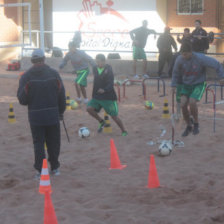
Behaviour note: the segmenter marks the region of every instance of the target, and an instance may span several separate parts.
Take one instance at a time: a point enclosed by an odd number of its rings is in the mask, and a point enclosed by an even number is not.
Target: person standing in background
[[[164,33],[161,35],[160,36],[157,41],[157,46],[159,50],[159,59],[158,72],[158,76],[161,76],[164,67],[167,62],[169,67],[170,66],[173,56],[172,50],[172,46],[175,50],[176,53],[177,51],[177,45],[174,39],[170,34],[170,32],[171,28],[167,27],[164,28]],[[172,73],[169,73],[169,77],[173,76],[172,75]]]
[[[193,40],[192,43],[192,49],[194,52],[205,53],[206,53],[209,48],[209,41],[207,37],[207,32],[202,28],[201,24],[202,24],[200,20],[195,20],[195,29],[192,33]]]
[[[130,32],[130,36],[133,42],[133,57],[134,61],[133,62],[133,66],[134,74],[135,74],[134,78],[138,79],[140,78],[138,74],[136,72],[136,68],[137,60],[143,60],[143,76],[144,78],[148,78],[150,77],[146,74],[147,70],[147,58],[144,49],[146,45],[148,36],[151,34],[156,34],[156,32],[154,30],[150,29],[147,28],[148,24],[148,23],[145,19],[142,23],[142,26],[131,31]]]

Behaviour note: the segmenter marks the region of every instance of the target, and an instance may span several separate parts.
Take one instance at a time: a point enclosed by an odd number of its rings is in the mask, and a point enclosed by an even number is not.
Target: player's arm
[[[135,30],[130,31],[130,36],[133,41],[135,40],[135,34],[137,30],[138,29],[133,29]]]
[[[171,44],[177,53],[177,46],[176,42],[172,36],[170,36],[171,38]]]
[[[96,64],[94,60],[93,61],[92,57],[89,56],[89,55],[84,52],[83,53],[85,61],[87,61],[92,67],[96,66]]]
[[[215,59],[211,57],[205,56],[204,54],[200,54],[200,56],[199,56],[202,62],[203,66],[208,67],[215,69],[217,74],[220,79],[224,79],[224,71],[223,66],[220,62]]]
[[[56,71],[56,75],[58,87],[58,101],[59,113],[61,116],[64,112],[66,108],[66,102],[65,89],[61,78],[59,74]]]
[[[19,86],[17,92],[17,97],[19,101],[20,104],[23,105],[28,105],[28,97],[29,83],[26,77],[26,75],[23,75],[20,80],[19,82]]]
[[[63,69],[67,64],[67,63],[70,59],[70,55],[68,52],[65,57],[64,57],[62,62],[59,66],[59,69]]]
[[[177,84],[178,79],[181,74],[180,73],[180,69],[181,65],[180,58],[182,56],[178,56],[178,58],[176,59],[172,73],[172,76],[171,87],[175,88]]]

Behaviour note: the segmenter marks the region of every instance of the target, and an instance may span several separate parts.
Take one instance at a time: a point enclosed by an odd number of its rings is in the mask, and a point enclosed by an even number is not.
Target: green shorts
[[[89,69],[82,69],[84,70],[80,70],[76,72],[77,74],[77,79],[76,77],[75,81],[78,85],[86,87],[87,85],[87,77],[89,73]]]
[[[90,100],[87,106],[94,108],[96,112],[100,112],[101,108],[103,108],[108,115],[113,116],[117,116],[118,114],[118,108],[117,101],[109,100],[101,100],[94,99]]]
[[[181,91],[181,95],[184,95],[188,97],[189,98],[193,98],[197,100],[197,101],[201,100],[202,97],[205,90],[207,84],[205,83],[207,82],[204,82],[199,84],[193,85],[189,85],[183,84],[182,87]]]
[[[146,60],[146,55],[144,49],[139,47],[133,46],[133,59],[138,60],[136,59],[141,59]]]
[[[182,86],[184,85],[180,84],[177,84],[176,89],[176,102],[180,102],[181,100],[181,96],[182,92],[181,94]]]

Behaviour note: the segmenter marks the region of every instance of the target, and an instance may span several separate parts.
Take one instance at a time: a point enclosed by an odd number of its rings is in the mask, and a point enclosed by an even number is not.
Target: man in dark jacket
[[[45,157],[44,144],[46,141],[48,155],[48,159],[51,165],[52,174],[59,175],[60,173],[58,169],[60,165],[58,159],[60,151],[60,129],[59,116],[62,120],[66,105],[65,92],[63,84],[58,72],[54,70],[45,64],[44,65],[45,58],[44,53],[41,49],[33,50],[31,61],[33,65],[29,70],[25,72],[23,76],[21,77],[17,94],[18,99],[21,105],[28,105],[28,115],[33,139],[35,159],[34,167],[38,172],[36,177],[39,178],[42,167],[42,162]]]
[[[174,39],[170,34],[170,29],[169,27],[165,27],[164,32],[158,39],[157,44],[158,50],[159,48],[159,62],[158,71],[158,75],[161,76],[164,67],[167,61],[168,65],[169,67],[172,60],[173,55],[172,52],[172,46],[175,50],[175,52],[177,51],[177,47],[176,43]],[[170,77],[173,74],[169,74]]]
[[[133,42],[133,56],[134,62],[133,66],[135,77],[136,78],[140,78],[138,74],[136,72],[136,66],[137,60],[143,60],[143,76],[144,78],[148,78],[149,77],[146,73],[147,67],[147,58],[144,49],[147,42],[147,39],[150,34],[156,34],[156,32],[154,30],[150,29],[147,28],[148,24],[148,23],[145,19],[142,23],[142,26],[131,31],[130,32],[130,36]]]
[[[94,80],[92,96],[92,100],[90,100],[87,106],[87,112],[97,120],[99,121],[99,125],[98,130],[99,133],[102,132],[104,125],[105,127],[105,122],[98,114],[102,107],[106,112],[108,114],[109,114],[122,131],[122,136],[126,136],[127,132],[124,127],[122,122],[118,116],[118,112],[117,97],[114,88],[114,77],[112,69],[110,65],[106,64],[105,63],[105,56],[102,54],[98,54],[96,57],[97,66],[93,67]]]
[[[195,23],[195,28],[196,28],[192,33],[193,41],[192,45],[192,49],[194,52],[205,53],[209,48],[209,39],[207,37],[207,33],[201,26],[201,22],[200,20],[196,20]]]

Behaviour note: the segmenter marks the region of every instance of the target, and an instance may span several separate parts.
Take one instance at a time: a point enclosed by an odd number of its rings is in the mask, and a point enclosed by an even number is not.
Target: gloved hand
[[[62,121],[63,121],[63,116],[64,118],[63,114],[59,114],[59,120]]]

